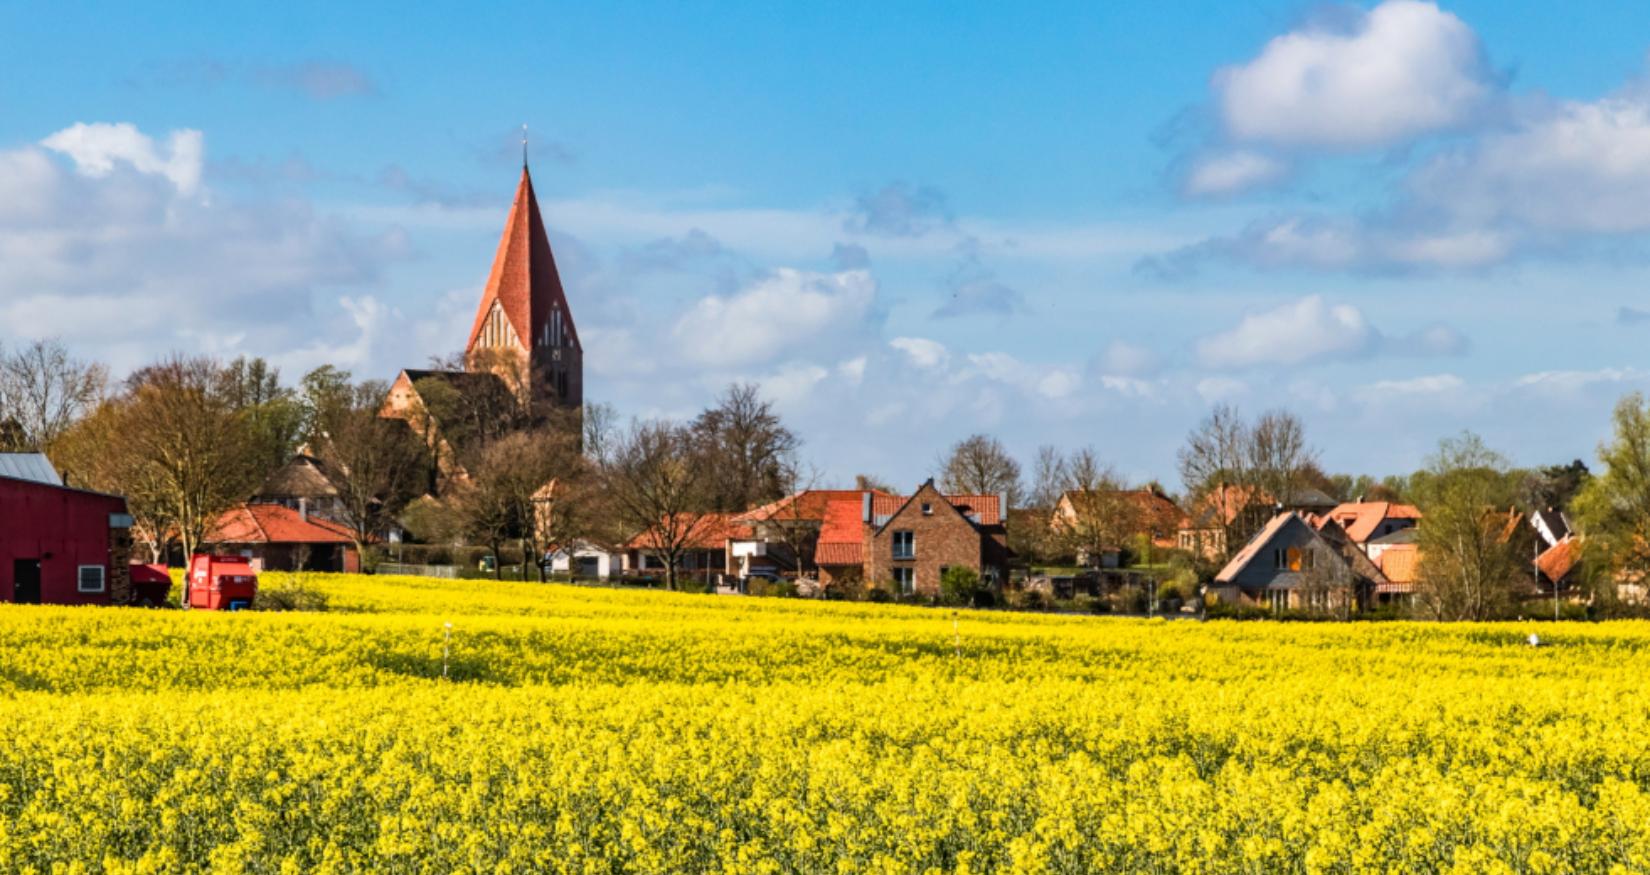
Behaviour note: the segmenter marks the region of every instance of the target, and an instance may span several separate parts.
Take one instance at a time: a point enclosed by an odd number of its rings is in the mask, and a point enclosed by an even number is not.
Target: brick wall
[[[913,568],[916,594],[931,596],[938,595],[942,568],[963,566],[983,575],[983,560],[988,552],[995,553],[998,545],[990,535],[984,533],[952,507],[942,494],[929,481],[886,524],[870,534],[867,546],[866,573],[869,581],[879,584],[892,583],[895,568]],[[914,559],[893,559],[894,532],[911,531],[914,538]],[[929,514],[922,511],[925,504],[930,508]]]

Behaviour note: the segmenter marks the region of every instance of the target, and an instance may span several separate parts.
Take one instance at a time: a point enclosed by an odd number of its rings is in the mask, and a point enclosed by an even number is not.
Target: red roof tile
[[[981,525],[1002,525],[1002,511],[1000,495],[977,495],[957,494],[944,496],[951,504],[966,516],[973,514],[978,514],[977,523]],[[909,500],[909,496],[890,495],[878,492],[873,498],[872,514],[879,519],[891,516],[898,511]]]
[[[1567,537],[1540,554],[1537,559],[1537,565],[1543,575],[1550,581],[1560,582],[1573,570],[1579,559],[1579,543],[1575,537]]]
[[[1384,533],[1377,532],[1378,527],[1387,519],[1408,520],[1420,520],[1422,515],[1418,508],[1411,505],[1379,501],[1342,503],[1328,513],[1326,517],[1339,523],[1354,542],[1363,543]]]
[[[582,350],[571,316],[528,172],[524,167],[466,347],[472,350],[495,300],[500,303],[524,350],[534,348],[533,339],[541,334],[553,310],[561,309],[564,327],[573,348]]]
[[[724,549],[728,540],[742,540],[754,537],[754,533],[749,525],[737,521],[736,514],[687,514],[677,514],[677,530],[692,530],[687,546],[692,549]],[[637,534],[624,546],[628,549],[657,549],[659,542],[656,529],[649,529]]]
[[[209,543],[232,544],[270,543],[275,544],[304,543],[353,544],[349,530],[337,523],[311,515],[306,519],[297,511],[283,505],[271,504],[243,504],[223,514],[214,525],[206,539]]]
[[[822,565],[850,565],[863,563],[864,524],[862,519],[863,499],[838,498],[827,503],[815,552],[815,563]]]
[[[1419,552],[1416,544],[1404,544],[1387,547],[1379,553],[1376,564],[1387,577],[1392,586],[1400,588],[1386,590],[1397,592],[1411,591],[1417,579],[1417,571],[1419,564]]]

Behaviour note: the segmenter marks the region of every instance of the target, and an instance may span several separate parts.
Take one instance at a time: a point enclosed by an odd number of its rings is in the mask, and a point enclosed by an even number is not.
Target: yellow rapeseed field
[[[419,579],[316,576],[332,600],[327,613],[252,614],[0,606],[0,872],[1077,872],[1650,871],[1650,625],[1537,626],[1545,646],[1529,648],[1525,625],[1301,624],[1147,622]],[[445,624],[453,625],[443,681]]]

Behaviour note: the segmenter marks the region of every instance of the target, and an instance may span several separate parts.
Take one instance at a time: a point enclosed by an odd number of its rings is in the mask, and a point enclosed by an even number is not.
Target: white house
[[[552,573],[567,574],[579,578],[609,579],[622,568],[622,554],[614,553],[588,542],[580,541],[575,544],[570,554],[566,549],[558,549],[550,554],[550,565]]]

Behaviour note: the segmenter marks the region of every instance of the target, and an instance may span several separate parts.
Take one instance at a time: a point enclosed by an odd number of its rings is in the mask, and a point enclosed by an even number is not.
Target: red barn
[[[130,519],[124,497],[63,487],[42,456],[9,456],[0,466],[0,600],[21,603],[75,604],[125,604],[129,598]]]

